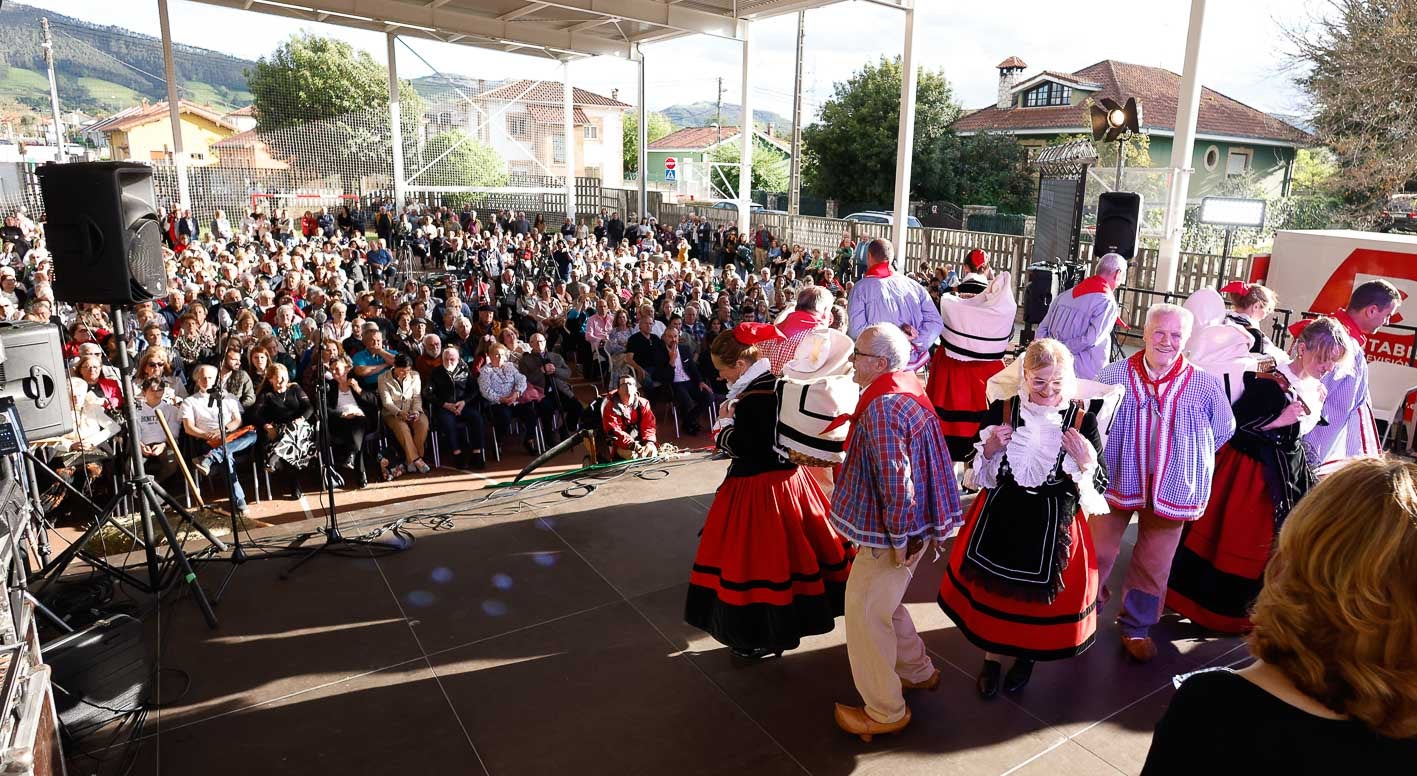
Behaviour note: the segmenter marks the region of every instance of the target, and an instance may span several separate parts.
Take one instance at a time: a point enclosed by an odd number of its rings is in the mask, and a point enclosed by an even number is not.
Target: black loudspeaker
[[[58,301],[123,305],[152,300],[167,294],[167,281],[162,252],[162,232],[154,204],[155,196],[150,166],[129,162],[86,162],[38,167],[46,213],[46,235],[54,266],[53,290]]]
[[[1046,264],[1035,264],[1027,267],[1027,282],[1024,299],[1024,322],[1029,325],[1036,325],[1043,320],[1055,296],[1062,289],[1057,270],[1054,266]]]
[[[1130,261],[1134,257],[1139,239],[1143,198],[1138,192],[1106,192],[1099,196],[1096,232],[1092,254],[1098,258],[1108,253],[1115,253]]]
[[[126,615],[114,615],[76,633],[67,635],[43,646],[44,657],[52,670],[55,706],[66,733],[71,739],[80,740],[122,714],[136,710],[150,702],[149,687],[153,675],[143,643],[143,627],[141,621]]]
[[[60,330],[48,322],[0,323],[0,348],[4,349],[0,363],[0,396],[12,399],[28,440],[32,441],[64,435],[75,430],[71,398],[67,383],[68,378],[60,345]]]

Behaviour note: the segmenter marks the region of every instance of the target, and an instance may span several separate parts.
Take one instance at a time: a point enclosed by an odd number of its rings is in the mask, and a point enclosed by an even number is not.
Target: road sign
[[[676,170],[672,168],[667,168],[665,171],[665,180],[669,182],[673,182],[677,180]]]
[[[666,171],[671,172],[675,170],[677,165],[676,158],[672,157],[666,157],[664,162]]]

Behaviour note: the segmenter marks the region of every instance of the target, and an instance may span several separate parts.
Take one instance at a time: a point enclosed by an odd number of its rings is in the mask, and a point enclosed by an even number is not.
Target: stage
[[[1032,683],[1019,696],[980,701],[973,688],[981,654],[962,638],[933,601],[944,563],[923,564],[906,600],[943,676],[939,691],[908,693],[914,719],[905,732],[866,743],[835,728],[832,702],[860,703],[852,686],[841,625],[780,658],[746,664],[680,619],[698,529],[727,464],[694,456],[681,464],[599,482],[592,491],[548,485],[476,505],[486,494],[475,476],[454,477],[439,495],[346,511],[342,522],[367,528],[401,516],[422,516],[408,526],[415,543],[399,554],[318,557],[283,580],[284,560],[243,563],[217,611],[221,627],[209,631],[189,599],[177,600],[148,622],[149,643],[161,656],[162,708],[151,713],[133,774],[403,774],[415,770],[441,774],[743,774],[1110,774],[1139,772],[1154,724],[1171,695],[1173,675],[1244,659],[1239,640],[1198,638],[1190,625],[1168,618],[1157,630],[1160,656],[1147,667],[1126,662],[1117,643],[1115,595],[1094,648],[1076,660],[1038,666]],[[316,524],[309,520],[261,528],[256,537],[283,537]],[[207,563],[197,569],[203,585],[214,591],[227,568]],[[71,772],[94,773],[93,762],[71,752]],[[1127,564],[1119,561],[1114,591]]]

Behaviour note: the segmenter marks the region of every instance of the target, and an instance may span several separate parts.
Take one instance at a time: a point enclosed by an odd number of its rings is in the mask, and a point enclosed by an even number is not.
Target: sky
[[[944,73],[964,108],[979,108],[994,103],[998,76],[995,65],[1013,55],[1028,63],[1024,78],[1043,69],[1069,72],[1106,58],[1182,71],[1190,0],[1149,0],[1129,6],[1020,0],[998,5],[958,0],[916,0],[917,64]],[[1284,29],[1314,17],[1322,0],[1210,0],[1201,55],[1201,80],[1206,86],[1267,112],[1303,116],[1308,110],[1296,86]],[[849,0],[807,12],[803,77],[805,123],[810,123],[834,87],[868,62],[899,55],[903,47],[904,13],[860,0]],[[270,53],[281,39],[303,30],[344,39],[382,63],[387,59],[384,35],[179,0],[170,0],[170,12],[175,41],[253,59]],[[741,102],[741,44],[704,35],[645,45],[648,107],[653,110],[677,103],[714,100],[721,76],[725,102]],[[560,63],[541,57],[498,52],[413,38],[405,40],[428,64],[400,45],[397,64],[400,77],[410,78],[442,72],[492,80],[520,77],[560,80]],[[791,116],[797,14],[754,22],[750,28],[753,106]],[[30,0],[26,3],[99,24],[113,25],[156,36],[159,31],[156,0]],[[577,86],[607,94],[618,87],[622,101],[635,102],[636,66],[618,58],[602,57],[573,62],[570,75]]]

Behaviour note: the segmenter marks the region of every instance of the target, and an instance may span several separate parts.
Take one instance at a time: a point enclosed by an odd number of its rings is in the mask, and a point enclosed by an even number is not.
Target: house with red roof
[[[737,190],[737,171],[720,173],[715,181],[707,165],[716,149],[726,145],[736,148],[740,142],[740,128],[736,126],[684,127],[649,143],[646,150],[647,183],[698,198],[715,198],[726,193],[725,189]],[[767,158],[785,174],[789,165],[791,149],[789,140],[776,136],[773,125],[769,125],[767,131],[754,129],[754,161]],[[673,159],[674,171],[671,182],[666,162]]]
[[[469,117],[472,134],[492,147],[508,164],[508,172],[514,176],[562,176],[566,174],[563,89],[562,82],[519,79],[486,90],[472,97],[474,115]],[[573,86],[573,119],[575,146],[575,175],[598,178],[618,184],[623,178],[623,113],[633,106],[616,99]]]
[[[169,107],[167,102],[148,103],[145,99],[141,104],[116,113],[86,128],[85,134],[104,139],[109,159],[148,162],[170,159],[172,154],[172,137]],[[213,164],[217,159],[212,147],[216,143],[237,133],[238,127],[211,107],[181,100],[179,104],[179,117],[182,127],[184,151],[192,165]]]
[[[1148,135],[1152,167],[1169,166],[1181,76],[1163,68],[1106,60],[1072,72],[1046,70],[1021,78],[1028,66],[1019,57],[1011,57],[998,64],[999,80],[996,104],[964,113],[952,126],[961,135],[991,132],[1015,135],[1024,145],[1041,148],[1056,141],[1060,136],[1090,133],[1089,106],[1107,96],[1120,103],[1134,96],[1142,106],[1141,131]],[[1188,196],[1191,201],[1215,193],[1227,179],[1249,174],[1271,195],[1288,194],[1297,150],[1314,142],[1308,133],[1280,119],[1203,86]]]

